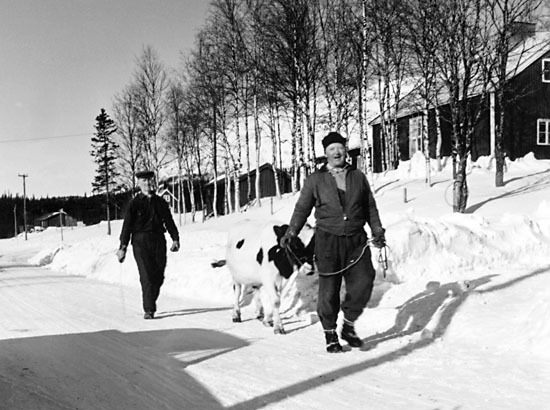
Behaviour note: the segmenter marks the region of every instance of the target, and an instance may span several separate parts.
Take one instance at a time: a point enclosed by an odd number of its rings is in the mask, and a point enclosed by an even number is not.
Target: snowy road
[[[550,379],[550,365],[537,362],[536,356],[509,350],[512,341],[499,347],[475,341],[476,332],[491,331],[496,341],[501,337],[517,337],[513,330],[500,327],[506,318],[495,324],[495,329],[486,329],[485,323],[492,320],[490,305],[506,297],[503,293],[523,287],[543,291],[550,286],[548,270],[527,272],[512,284],[506,282],[496,291],[479,292],[449,301],[445,338],[421,340],[418,332],[407,336],[389,332],[382,343],[377,344],[376,332],[382,332],[398,322],[395,310],[370,309],[362,316],[358,329],[372,349],[348,351],[339,355],[325,354],[320,326],[295,319],[286,321],[288,336],[276,336],[251,317],[251,311],[243,310],[244,324],[233,324],[230,320],[231,312],[227,306],[214,306],[161,294],[158,320],[144,321],[141,316],[139,289],[110,284],[39,268],[0,266],[0,409],[12,410],[117,409],[312,409],[541,409],[550,399],[546,381]],[[513,320],[521,320],[519,313],[532,309],[527,299],[524,306],[510,306]],[[457,343],[463,326],[469,326],[468,335],[472,344]],[[508,354],[517,355],[517,365],[509,369],[510,360],[500,360]],[[488,315],[487,320],[476,324],[471,318]],[[485,279],[475,285],[494,285],[492,279]],[[533,381],[532,372],[539,372],[538,384]],[[443,303],[433,297],[434,310]]]

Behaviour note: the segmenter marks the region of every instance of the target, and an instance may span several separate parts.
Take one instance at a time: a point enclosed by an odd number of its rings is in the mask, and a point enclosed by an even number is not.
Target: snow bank
[[[396,307],[415,294],[424,291],[428,282],[449,283],[473,279],[482,272],[490,270],[495,266],[527,259],[533,263],[545,255],[550,239],[550,204],[544,199],[532,215],[511,213],[506,212],[513,200],[519,203],[525,199],[520,195],[502,196],[500,212],[495,215],[445,213],[433,216],[433,207],[422,208],[419,201],[415,208],[403,208],[401,212],[384,212],[390,202],[394,205],[394,198],[390,194],[397,192],[408,181],[415,181],[425,168],[424,157],[419,152],[407,163],[402,163],[399,169],[384,176],[389,181],[399,180],[402,184],[398,187],[387,187],[383,196],[377,200],[382,215],[388,243],[389,269],[385,277],[378,262],[379,250],[372,249],[372,258],[378,273],[375,286],[376,302],[383,307]],[[241,214],[234,214],[203,222],[186,224],[181,227],[181,252],[169,253],[163,292],[229,304],[232,304],[232,282],[227,268],[211,268],[211,261],[225,258],[225,244],[229,230],[238,229],[244,219],[263,221],[276,218],[288,222],[298,195],[287,194],[283,199],[262,199],[262,207],[254,207]],[[105,226],[76,228],[65,233],[66,241],[57,245],[51,232],[33,234],[36,241],[41,235],[48,235],[43,247],[30,261],[35,264],[108,282],[119,282],[131,286],[139,286],[137,269],[130,248],[126,263],[119,264],[115,256],[122,221],[115,221],[112,225],[113,235],[107,237]],[[309,313],[315,310],[317,276],[300,276],[286,285],[282,308],[290,315]],[[515,178],[526,186],[540,184],[540,173],[549,170],[548,161],[538,161],[531,155],[511,163],[509,168],[522,178]],[[479,171],[470,175],[470,183],[475,188],[476,180],[492,178],[487,158],[482,158],[476,166]],[[446,184],[438,184],[421,192],[429,196],[428,205],[442,201]],[[528,195],[542,195],[537,189],[525,190]]]

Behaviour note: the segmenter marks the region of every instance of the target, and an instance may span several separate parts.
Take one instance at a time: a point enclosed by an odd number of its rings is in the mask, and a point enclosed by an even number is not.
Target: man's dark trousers
[[[159,295],[161,287],[164,281],[164,273],[166,265],[166,241],[164,233],[143,232],[133,233],[132,242],[133,252],[138,268],[142,292],[143,308],[144,312],[156,312],[156,301]]]
[[[371,253],[367,243],[367,234],[363,231],[347,236],[338,236],[316,229],[315,254],[316,262],[319,275],[319,287],[317,311],[322,325],[325,330],[335,329],[339,310],[341,306],[346,321],[354,322],[361,315],[371,296],[375,277],[375,272],[371,259]],[[340,293],[342,278],[345,282],[346,295],[340,307]],[[330,274],[343,269],[343,273]]]

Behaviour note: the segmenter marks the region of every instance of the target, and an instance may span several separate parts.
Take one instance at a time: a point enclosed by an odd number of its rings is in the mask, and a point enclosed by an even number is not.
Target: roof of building
[[[510,51],[507,63],[507,76],[510,80],[521,73],[545,54],[550,51],[550,32],[536,32],[527,38]],[[415,87],[401,98],[399,102],[400,107],[398,111],[397,118],[401,118],[423,111],[425,103],[420,91],[420,87]],[[440,84],[438,93],[439,105],[446,105],[449,101],[449,95],[446,87]],[[473,86],[469,97],[474,97],[481,94],[482,88],[480,81],[478,81],[478,86]],[[369,122],[370,125],[380,124],[381,120],[379,115]],[[489,92],[492,86],[489,86]]]
[[[55,211],[57,212],[52,212],[41,216],[41,217],[36,218],[35,221],[44,221],[52,218],[53,217],[57,216],[61,213],[65,215],[69,215],[66,212],[62,211]]]

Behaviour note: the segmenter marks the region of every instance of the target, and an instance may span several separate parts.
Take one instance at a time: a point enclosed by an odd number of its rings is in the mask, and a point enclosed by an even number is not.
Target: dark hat
[[[154,172],[149,170],[144,170],[136,172],[136,178],[141,179],[150,179],[154,177]]]
[[[339,143],[345,146],[346,146],[346,140],[343,136],[336,132],[331,132],[322,140],[322,144],[325,150],[330,144],[335,143]]]

